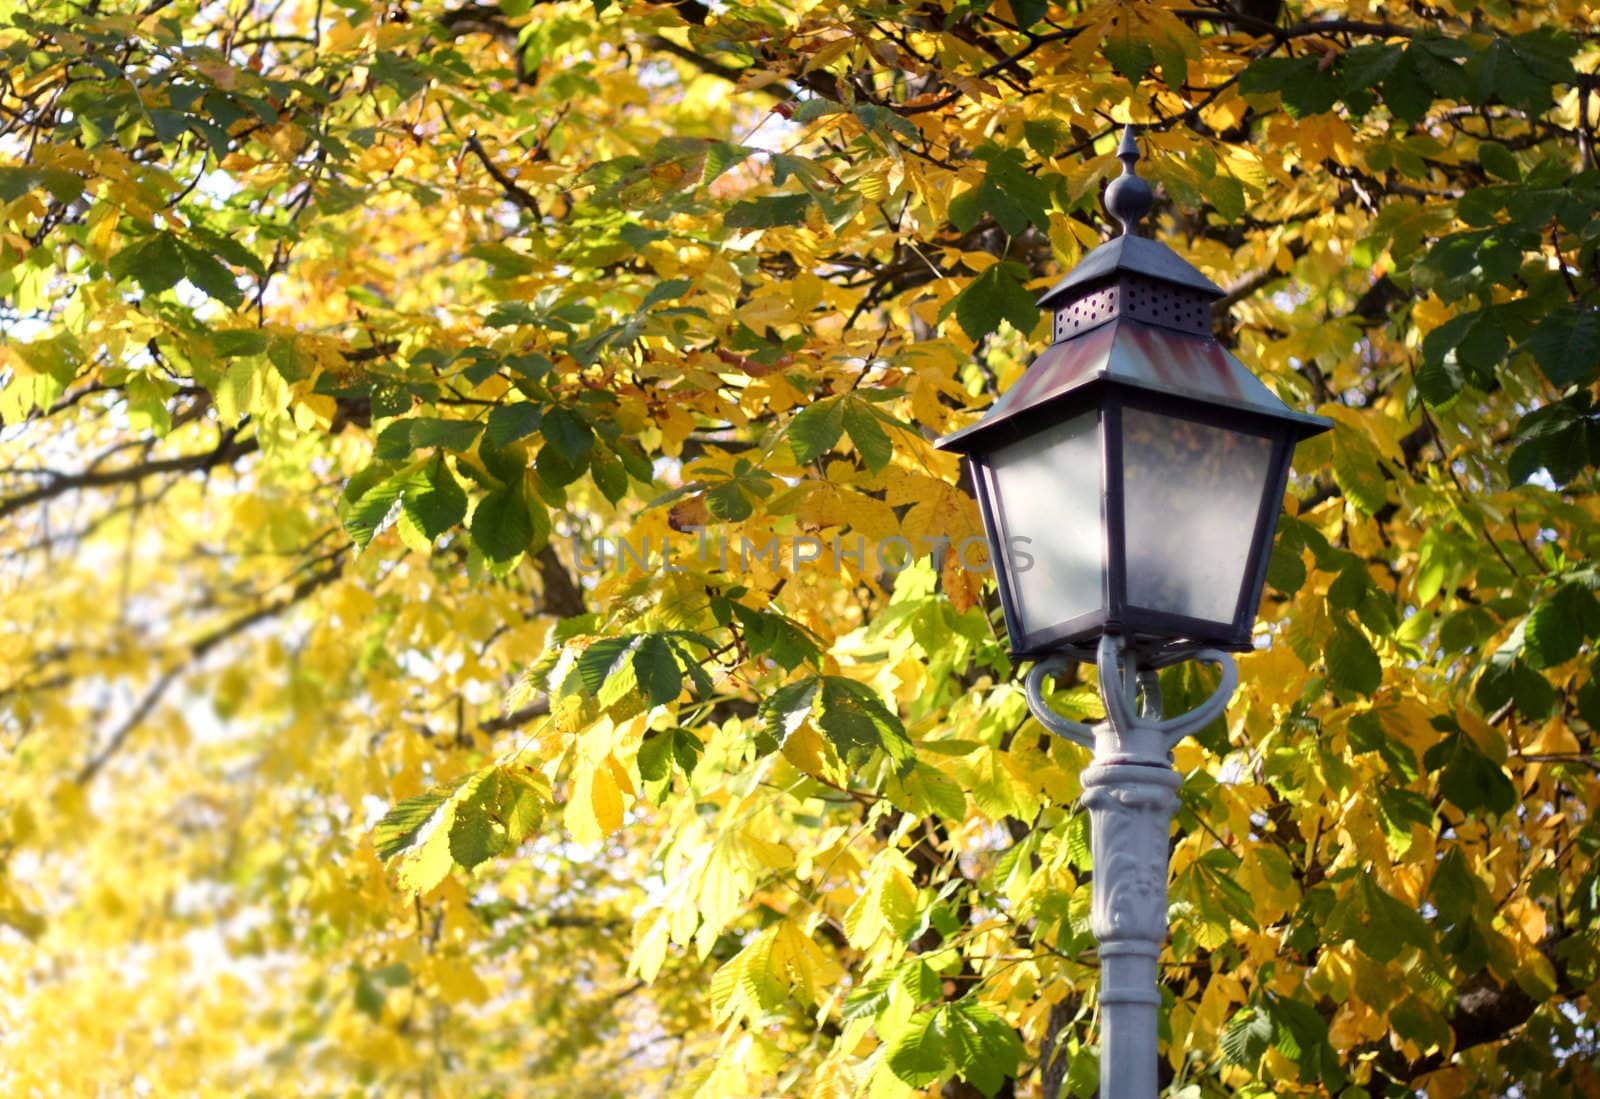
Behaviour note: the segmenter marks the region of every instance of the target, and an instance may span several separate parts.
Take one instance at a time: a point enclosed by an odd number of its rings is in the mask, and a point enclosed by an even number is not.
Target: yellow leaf
[[[859,948],[871,947],[885,932],[898,938],[914,924],[916,917],[917,888],[904,868],[904,859],[896,851],[890,850],[878,856],[873,863],[862,892],[845,914],[844,923],[849,943]]]
[[[628,970],[647,983],[654,981],[664,961],[670,942],[670,923],[663,912],[658,912],[635,923],[633,930],[633,943]]]
[[[822,991],[840,979],[842,970],[832,957],[794,922],[786,919],[778,927],[773,943],[771,958],[774,974],[787,981],[790,987],[810,1003],[816,1003]]]
[[[433,889],[451,870],[453,862],[449,844],[449,834],[454,821],[455,805],[453,800],[443,803],[429,821],[420,840],[402,854],[399,861],[398,882],[402,889],[414,893],[425,893]]]
[[[942,587],[957,613],[963,613],[979,603],[983,586],[984,574],[968,567],[967,561],[980,559],[975,555],[965,559],[957,547],[945,551],[941,572]]]
[[[624,803],[618,774],[625,778],[627,773],[608,755],[597,763],[581,759],[575,765],[572,789],[564,816],[567,829],[577,842],[597,842],[622,826],[624,811]]]

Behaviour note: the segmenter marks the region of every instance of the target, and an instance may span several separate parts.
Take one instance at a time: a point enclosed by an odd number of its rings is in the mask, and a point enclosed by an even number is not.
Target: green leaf
[[[1089,824],[1089,812],[1081,811],[1074,814],[1069,818],[1066,838],[1069,864],[1079,871],[1089,871],[1093,869],[1092,841]]]
[[[688,729],[672,728],[650,733],[638,747],[638,772],[647,782],[660,782],[671,774],[674,763],[685,774],[694,774],[694,769],[706,747]]]
[[[1239,180],[1230,176],[1218,175],[1207,182],[1204,188],[1205,194],[1219,215],[1227,222],[1237,221],[1243,216],[1246,206],[1246,197],[1243,185]]]
[[[876,1018],[889,1006],[894,976],[893,972],[884,972],[865,983],[854,988],[847,996],[841,1010],[841,1021],[846,1023],[865,1018]]]
[[[212,230],[202,225],[197,224],[190,227],[190,235],[214,255],[229,263],[243,268],[259,276],[266,275],[266,267],[262,260],[238,239]]]
[[[510,404],[498,405],[490,412],[485,430],[485,436],[494,447],[502,448],[539,430],[543,418],[541,406],[533,402],[520,401]]]
[[[1378,656],[1363,632],[1346,621],[1338,620],[1335,624],[1334,634],[1327,646],[1326,661],[1330,677],[1339,686],[1369,696],[1376,692],[1382,683],[1382,667]]]
[[[1393,72],[1403,52],[1403,46],[1395,45],[1367,43],[1340,52],[1335,59],[1334,72],[1339,84],[1342,96],[1347,102],[1358,101],[1365,97],[1369,104],[1371,92]],[[1354,112],[1364,115],[1365,109]]]
[[[1524,628],[1524,654],[1529,665],[1535,669],[1549,668],[1564,663],[1576,656],[1586,638],[1594,636],[1600,623],[1600,605],[1589,590],[1578,584],[1567,584],[1536,606],[1527,618]]]
[[[146,294],[157,294],[173,287],[185,276],[185,257],[177,242],[168,233],[156,233],[139,242],[126,247],[112,258],[109,265],[110,275],[119,280],[132,278]]]
[[[524,777],[511,770],[502,768],[499,772],[498,796],[498,815],[505,828],[508,845],[520,843],[530,835],[543,817],[544,803],[537,788]]]
[[[473,542],[489,561],[500,563],[508,562],[529,549],[534,536],[534,528],[527,502],[519,491],[513,488],[501,488],[490,492],[479,501],[472,515],[470,530]]]
[[[1512,696],[1517,710],[1531,720],[1541,720],[1547,717],[1556,705],[1556,694],[1546,677],[1533,669],[1524,661],[1518,660],[1512,666]]]
[[[1138,84],[1155,63],[1155,55],[1150,43],[1127,34],[1114,34],[1103,43],[1103,51],[1117,73],[1132,83]]]
[[[1240,862],[1238,857],[1223,849],[1214,849],[1201,857],[1193,866],[1204,886],[1206,899],[1215,902],[1216,911],[1254,931],[1259,929],[1254,910],[1255,905],[1249,893],[1234,879]]]
[[[940,1024],[945,1011],[940,1010],[918,1013],[890,1046],[888,1060],[890,1069],[897,1078],[913,1087],[921,1088],[933,1083],[945,1076],[953,1069],[947,1039]]]
[[[483,425],[479,422],[421,416],[410,419],[409,441],[413,449],[436,447],[456,452],[463,452],[469,449],[483,429]]]
[[[1576,692],[1575,699],[1579,716],[1592,727],[1600,727],[1600,676],[1597,676],[1597,668],[1591,664],[1590,679]]]
[[[730,208],[723,220],[726,227],[738,229],[762,229],[803,224],[812,202],[811,195],[803,193],[769,196],[741,201]]]
[[[1519,423],[1514,437],[1517,443],[1508,461],[1507,472],[1513,484],[1521,484],[1543,468],[1557,485],[1567,485],[1586,470],[1600,464],[1600,410],[1592,405],[1589,393],[1580,391],[1560,401],[1550,403],[1527,414]]]
[[[1517,800],[1515,787],[1501,769],[1472,748],[1466,747],[1459,749],[1440,776],[1439,788],[1442,795],[1467,813],[1486,808],[1498,816],[1514,808]]]
[[[1220,1043],[1224,1057],[1228,1063],[1245,1067],[1254,1073],[1262,1057],[1273,1046],[1274,1030],[1270,1016],[1253,1006],[1241,1009],[1228,1023],[1222,1035]]]
[[[1366,563],[1353,555],[1349,555],[1335,580],[1329,587],[1327,599],[1330,608],[1341,610],[1354,610],[1360,605],[1370,586]]]
[[[380,1021],[386,1001],[386,991],[369,979],[365,973],[358,971],[353,994],[353,1000],[355,1008],[374,1022]]]
[[[884,430],[875,409],[867,402],[855,399],[847,399],[841,402],[843,427],[871,471],[877,472],[883,469],[892,458],[893,444]]]
[[[1470,61],[1468,67],[1472,72],[1476,103],[1484,103],[1495,100],[1534,114],[1540,114],[1551,106],[1559,87],[1570,84],[1575,77],[1571,59],[1578,43],[1564,32],[1550,26],[1534,31],[1514,36],[1492,36],[1484,53]]]
[[[1024,121],[1023,127],[1025,139],[1033,150],[1043,156],[1054,156],[1057,149],[1063,147],[1063,128],[1056,120],[1045,118],[1031,118]]]
[[[1047,14],[1049,6],[1049,0],[1010,0],[1010,5],[1019,30],[1027,30],[1037,23]]]
[[[1425,33],[1413,37],[1408,44],[1392,80],[1385,82],[1385,94],[1399,81],[1409,81],[1418,86],[1428,88],[1439,98],[1466,98],[1470,93],[1470,83],[1462,59],[1472,56],[1473,51],[1463,40]]]
[[[1426,363],[1456,368],[1456,384],[1448,388],[1448,392],[1437,393],[1424,389],[1423,397],[1436,406],[1445,403],[1459,390],[1463,370],[1466,378],[1481,388],[1487,388],[1494,378],[1496,369],[1505,361],[1508,347],[1508,338],[1497,311],[1491,308],[1458,315],[1424,336],[1422,351]]]
[[[642,742],[637,759],[641,777],[650,782],[660,782],[669,777],[675,763],[687,775],[692,775],[704,746],[692,733],[680,727],[650,732]]]
[[[379,857],[386,860],[407,849],[415,843],[419,832],[443,803],[447,800],[445,794],[431,792],[403,799],[390,809],[374,826],[372,836],[375,849]]]
[[[0,201],[9,202],[41,186],[55,198],[64,203],[76,201],[85,191],[85,181],[74,173],[58,169],[10,166],[0,166]]]
[[[1347,1081],[1339,1056],[1328,1041],[1328,1023],[1313,1006],[1284,996],[1268,993],[1264,1003],[1273,1023],[1275,1048],[1300,1065],[1302,1081],[1314,1081],[1319,1079],[1335,1091],[1343,1088]]]
[[[1092,1099],[1099,1095],[1100,1069],[1097,1051],[1087,1044],[1073,1050],[1065,1081],[1065,1089],[1060,1099]]]
[[[630,664],[628,657],[641,641],[641,635],[624,635],[597,640],[589,645],[578,659],[576,669],[579,680],[585,692],[592,696],[598,696],[611,678]]]
[[[407,486],[403,499],[403,507],[406,515],[429,540],[435,539],[446,531],[460,523],[465,516],[467,507],[466,493],[439,454],[426,468],[420,486],[414,483]]]
[[[737,480],[731,480],[706,493],[705,498],[708,510],[714,518],[727,522],[738,522],[748,518],[753,514],[753,506]]]
[[[808,463],[828,452],[839,442],[845,429],[845,407],[842,398],[825,398],[810,404],[791,420],[786,433],[797,464]]]
[[[1267,582],[1276,590],[1286,595],[1292,595],[1300,590],[1307,578],[1307,573],[1298,547],[1289,547],[1280,539],[1271,551],[1267,568]]]
[[[1449,923],[1457,923],[1472,918],[1487,898],[1487,891],[1470,868],[1459,847],[1451,845],[1437,864],[1428,891],[1429,898],[1442,917]]]
[[[1502,144],[1487,141],[1480,143],[1478,150],[1479,162],[1489,174],[1504,180],[1515,183],[1521,181],[1521,169],[1513,154]]]
[[[651,634],[644,637],[633,653],[632,661],[635,675],[641,691],[650,706],[667,705],[677,700],[683,689],[683,678],[677,659],[668,643],[659,635]]]
[[[959,784],[928,764],[917,762],[904,777],[893,780],[890,785],[891,799],[896,805],[920,816],[936,816],[950,822],[961,823],[967,818],[967,797]]]
[[[1002,320],[1008,321],[1021,333],[1028,335],[1038,326],[1041,315],[1032,295],[1023,284],[1028,276],[1028,270],[1019,263],[1001,262],[992,265],[976,278],[954,299],[953,306],[958,323],[970,339],[977,341],[995,331]]]
[[[1483,755],[1469,737],[1457,730],[1430,748],[1424,757],[1424,764],[1429,770],[1438,772],[1438,787],[1441,794],[1465,813],[1474,813],[1486,809],[1497,816],[1509,812],[1518,804],[1516,789],[1501,767]]]
[[[211,342],[219,358],[242,357],[259,354],[267,350],[269,339],[267,333],[256,329],[226,329],[212,333]]]
[[[639,306],[638,312],[642,313],[663,302],[676,300],[684,296],[693,286],[692,280],[687,278],[675,278],[665,280],[655,285],[647,294]]]
[[[208,252],[181,243],[179,247],[182,254],[184,274],[188,281],[211,297],[226,304],[231,308],[237,308],[243,301],[243,294],[232,271]]]
[[[405,459],[412,454],[411,431],[413,421],[409,419],[399,419],[388,424],[378,434],[374,448],[374,458],[383,461],[397,461]]]
[[[819,692],[820,677],[811,676],[775,690],[762,705],[760,711],[768,735],[780,745],[810,717]]]
[[[576,481],[584,472],[588,464],[587,457],[580,459],[576,465],[554,444],[548,443],[540,449],[535,459],[535,468],[542,483],[552,489],[559,489]]]
[[[973,155],[987,162],[985,177],[977,187],[965,192],[952,201],[950,209],[952,222],[964,232],[973,228],[984,212],[989,213],[1007,234],[1015,236],[1025,231],[1030,223],[1046,233],[1049,229],[1050,187],[1028,169],[1026,158],[1020,149],[983,145]]]
[[[629,475],[627,469],[614,453],[603,447],[597,447],[591,454],[589,466],[592,479],[603,495],[614,505],[618,503],[628,491]]]
[[[1600,311],[1580,303],[1569,303],[1548,316],[1539,324],[1531,337],[1520,344],[1517,350],[1531,353],[1548,379],[1559,388],[1592,382],[1600,368]]]
[[[704,744],[690,731],[679,728],[673,737],[673,756],[679,768],[687,775],[693,774],[704,751]]]
[[[744,633],[744,641],[752,656],[768,656],[788,672],[808,660],[817,661],[821,654],[813,638],[791,620],[782,615],[755,610],[738,603],[732,603],[731,610],[737,618]]]
[[[1412,825],[1419,825],[1431,831],[1435,825],[1434,811],[1428,799],[1415,791],[1399,786],[1390,786],[1378,790],[1379,813],[1390,848],[1402,854],[1410,849],[1413,840]]]
[[[449,846],[452,859],[468,871],[507,848],[504,836],[483,805],[460,805],[457,810],[449,837]]]
[[[1518,275],[1526,252],[1537,248],[1537,234],[1515,226],[1498,226],[1450,234],[1439,240],[1415,269],[1418,285],[1424,289],[1433,290],[1446,302],[1453,302],[1469,294],[1484,294],[1488,285],[1512,283]],[[1484,310],[1475,314],[1475,327],[1466,330],[1452,342],[1462,363],[1470,367],[1488,359],[1490,367],[1504,357],[1505,337],[1500,330],[1498,310]],[[1477,344],[1491,338],[1498,344],[1491,350],[1478,351]],[[1440,331],[1453,331],[1442,325]]]
[[[1007,1077],[1015,1077],[1025,1051],[1021,1041],[1012,1027],[988,1007],[969,997],[939,1008],[942,1019],[939,1025],[959,1074],[987,1096],[996,1095]]]
[[[412,980],[410,968],[404,962],[395,962],[372,971],[369,975],[375,982],[394,988],[403,987],[410,984]]]
[[[661,782],[670,775],[672,767],[672,746],[674,739],[674,731],[670,730],[649,732],[641,742],[636,761],[641,778],[648,782]]]
[[[1240,90],[1246,94],[1278,93],[1287,111],[1297,118],[1331,111],[1341,94],[1341,83],[1333,71],[1325,68],[1317,56],[1298,58],[1261,58],[1251,63],[1241,76]]]
[[[897,761],[906,762],[912,758],[912,746],[897,715],[884,706],[878,695],[870,688],[847,677],[823,676],[819,725],[843,760],[852,763],[864,761],[874,751],[881,750]]]
[[[345,529],[358,548],[365,548],[385,523],[415,479],[415,471],[403,471],[370,487],[353,502],[347,501],[343,508]]]
[[[543,435],[567,463],[581,471],[588,455],[595,443],[593,431],[585,421],[569,409],[555,405],[544,414],[542,425]]]

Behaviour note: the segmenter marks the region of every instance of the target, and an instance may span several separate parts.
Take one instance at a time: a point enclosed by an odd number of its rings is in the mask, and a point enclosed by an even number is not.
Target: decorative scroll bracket
[[[1180,645],[1158,650],[1138,668],[1120,636],[1102,635],[1095,656],[1107,720],[1094,727],[1065,717],[1050,708],[1043,696],[1043,680],[1087,659],[1086,650],[1068,649],[1037,662],[1026,677],[1025,686],[1030,712],[1053,734],[1094,750],[1109,730],[1119,744],[1112,750],[1116,755],[1139,754],[1148,762],[1153,748],[1163,760],[1179,740],[1203,728],[1222,714],[1238,685],[1238,670],[1231,656],[1217,649]],[[1185,714],[1163,719],[1158,670],[1191,659],[1219,666],[1222,674],[1218,686],[1202,704]]]

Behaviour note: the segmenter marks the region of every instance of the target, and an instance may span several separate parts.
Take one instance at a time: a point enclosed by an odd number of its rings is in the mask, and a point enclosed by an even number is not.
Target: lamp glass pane
[[[1235,617],[1270,468],[1274,441],[1269,437],[1127,407],[1122,414],[1127,597],[1130,605],[1221,623],[1231,622]]]
[[[1102,607],[1105,551],[1102,510],[1103,465],[1097,412],[1091,411],[994,450],[988,455],[995,500],[1007,545],[995,548],[1007,555],[1015,600],[1024,633],[1032,634]]]

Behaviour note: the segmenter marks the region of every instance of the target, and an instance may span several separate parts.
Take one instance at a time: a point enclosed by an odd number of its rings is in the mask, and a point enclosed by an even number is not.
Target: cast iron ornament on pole
[[[1117,150],[1124,172],[1106,188],[1105,207],[1122,225],[1123,234],[1092,252],[1039,301],[1054,312],[1053,343],[979,421],[936,444],[967,456],[995,564],[1013,657],[1037,659],[1025,680],[1029,708],[1048,731],[1093,750],[1093,760],[1082,774],[1083,800],[1090,812],[1094,874],[1091,925],[1100,952],[1101,1090],[1102,1099],[1156,1099],[1158,1075],[1159,956],[1167,935],[1168,839],[1182,781],[1170,758],[1175,743],[1221,716],[1239,681],[1230,651],[1248,651],[1295,442],[1331,428],[1331,421],[1289,409],[1212,335],[1212,306],[1224,293],[1168,247],[1132,233],[1153,202],[1151,187],[1137,175],[1138,145],[1129,125]],[[1095,664],[1107,719],[1090,727],[1053,712],[1043,696],[1043,681],[1076,663]],[[1207,700],[1185,714],[1164,718],[1157,672],[1187,659],[1217,665],[1221,681]]]

